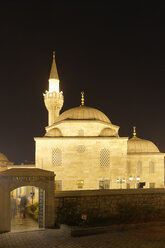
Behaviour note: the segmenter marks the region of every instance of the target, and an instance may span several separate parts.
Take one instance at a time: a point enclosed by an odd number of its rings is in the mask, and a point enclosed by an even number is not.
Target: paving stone
[[[149,225],[137,225],[137,228],[135,228],[123,231],[108,232],[103,234],[99,234],[90,236],[76,237],[70,237],[70,228],[64,225],[62,225],[60,229],[50,229],[33,231],[19,232],[13,232],[0,234],[0,248],[62,248],[100,248],[104,247],[109,248],[119,248],[123,247],[130,248],[161,248],[165,247],[165,225],[156,225],[153,224]]]

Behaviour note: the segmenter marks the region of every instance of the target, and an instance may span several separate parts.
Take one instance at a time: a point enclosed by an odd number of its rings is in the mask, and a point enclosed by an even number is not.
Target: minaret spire
[[[54,91],[59,93],[59,78],[57,70],[57,68],[55,60],[55,51],[53,51],[53,58],[51,70],[49,80],[49,92],[54,92]]]
[[[48,79],[58,79],[59,81],[58,71],[57,73],[57,68],[55,60],[55,51],[53,51],[53,60],[50,74],[50,78]]]
[[[48,111],[48,122],[49,126],[53,124],[58,116],[59,116],[59,113],[63,105],[64,100],[63,93],[64,92],[60,92],[59,87],[59,79],[56,65],[55,58],[55,52],[53,52],[53,58],[51,70],[49,80],[49,90],[45,92],[44,96],[44,100],[46,107]]]

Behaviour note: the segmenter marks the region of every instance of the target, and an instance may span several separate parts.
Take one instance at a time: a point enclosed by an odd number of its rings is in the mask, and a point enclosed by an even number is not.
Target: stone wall
[[[165,189],[124,189],[120,190],[99,190],[77,191],[66,191],[56,192],[55,197],[55,215],[57,220],[58,218],[57,213],[61,207],[67,207],[68,203],[76,204],[77,208],[79,214],[84,214],[90,212],[92,212],[96,217],[107,218],[118,213],[118,207],[123,205],[128,206],[133,206],[137,208],[155,209],[158,213],[161,209],[165,211]]]

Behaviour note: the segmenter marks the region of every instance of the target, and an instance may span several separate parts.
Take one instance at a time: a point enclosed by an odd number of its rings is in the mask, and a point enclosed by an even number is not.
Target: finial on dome
[[[53,51],[53,59],[55,59],[55,51]]]
[[[136,126],[133,126],[133,137],[136,137]]]
[[[84,92],[82,90],[81,95],[81,106],[84,106]]]

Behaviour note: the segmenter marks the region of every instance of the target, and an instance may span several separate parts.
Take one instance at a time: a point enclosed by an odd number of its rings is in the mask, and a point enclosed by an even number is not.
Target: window
[[[100,180],[99,183],[99,189],[109,189],[110,181],[108,180]]]
[[[127,183],[126,186],[127,189],[130,189],[130,183]]]
[[[109,150],[104,148],[105,149],[101,149],[100,154],[100,166],[109,166],[110,162],[110,154]]]
[[[153,162],[151,160],[149,163],[149,173],[152,174],[155,172],[155,167]]]
[[[137,175],[142,174],[142,163],[143,162],[139,161],[138,160],[136,169]]]
[[[149,183],[149,188],[155,188],[155,183]]]
[[[77,180],[77,183],[78,189],[82,189],[84,184],[84,180]]]
[[[53,148],[52,155],[52,162],[54,166],[62,166],[62,153],[60,149],[58,148],[54,149]]]
[[[62,180],[55,180],[55,190],[58,191],[62,191]]]

